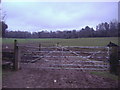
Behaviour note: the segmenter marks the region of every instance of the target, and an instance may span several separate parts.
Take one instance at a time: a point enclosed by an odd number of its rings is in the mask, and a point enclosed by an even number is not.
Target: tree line
[[[71,30],[67,31],[69,30],[59,31],[49,31],[51,32],[45,31],[35,32],[31,33],[28,31],[11,31],[5,30],[8,28],[7,24],[3,23],[5,22],[1,22],[2,24],[2,36],[6,38],[67,38],[67,39],[71,38],[75,38],[90,37],[119,37],[120,33],[119,31],[120,27],[120,23],[119,23],[116,21],[111,21],[110,23],[104,22],[105,23],[101,23],[96,26],[96,30],[93,30],[95,29],[88,27],[90,26],[85,26],[87,27],[80,29],[82,30]]]

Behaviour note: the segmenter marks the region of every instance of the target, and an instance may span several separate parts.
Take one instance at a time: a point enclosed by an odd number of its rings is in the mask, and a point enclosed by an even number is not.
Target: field
[[[34,45],[34,47],[38,46],[40,42],[43,46],[48,46],[40,50],[39,52],[38,47],[37,49],[29,47],[28,48],[24,47],[23,48],[21,56],[21,61],[23,58],[23,60],[20,65],[21,65],[21,69],[16,72],[12,71],[3,71],[3,87],[6,88],[10,88],[8,87],[14,88],[18,87],[19,88],[102,88],[116,88],[118,85],[117,76],[109,74],[108,70],[106,71],[100,71],[106,68],[102,67],[104,66],[108,66],[104,60],[102,59],[106,58],[107,54],[106,50],[98,48],[99,49],[93,48],[83,48],[63,47],[53,48],[53,47],[49,49],[49,46],[54,46],[59,42],[60,47],[61,46],[107,46],[107,45],[110,41],[114,43],[118,44],[118,40],[115,36],[111,38],[89,38],[69,39],[17,39],[19,44],[27,45],[28,46],[29,44]],[[14,44],[14,39],[9,39],[5,38],[7,39],[3,39],[3,51],[6,47],[12,49]],[[94,55],[92,54],[96,52],[100,52],[99,53]],[[90,71],[88,70],[93,70],[95,67],[95,71]],[[91,58],[87,57],[89,56],[93,56]],[[97,59],[98,55],[100,58],[99,57],[97,62]],[[33,61],[36,60],[35,62]]]
[[[51,43],[56,44],[58,42],[61,44],[59,45],[68,46],[106,46],[110,41],[114,43],[118,44],[118,38],[116,37],[106,37],[102,38],[85,38],[71,39],[52,39],[54,38],[46,39],[18,39],[17,38],[18,42],[23,43],[33,42],[34,44],[34,42],[47,43]],[[3,44],[13,44],[13,43],[15,39],[11,39],[5,38],[6,39],[2,39]]]

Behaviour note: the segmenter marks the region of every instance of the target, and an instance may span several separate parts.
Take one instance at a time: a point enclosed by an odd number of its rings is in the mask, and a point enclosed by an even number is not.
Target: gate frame
[[[23,48],[23,46],[24,45],[18,45],[18,44],[17,40],[14,40],[14,55],[13,68],[15,70],[19,70],[20,68],[20,63],[21,59],[20,61],[21,57],[21,52],[20,47],[22,46]],[[64,50],[62,49],[67,49],[66,46],[62,47],[61,46],[60,47],[58,45],[58,44],[57,42],[56,48],[59,48],[61,47],[62,51]],[[40,46],[42,45],[39,43],[39,47],[35,47],[38,48],[38,51],[41,51],[41,48],[45,48]],[[75,51],[69,50],[69,51],[77,56],[79,56]],[[29,48],[30,47],[32,46],[28,46]],[[27,46],[24,46],[25,47],[27,47]],[[108,49],[108,51],[109,51],[109,50]],[[63,56],[63,55],[62,54],[62,56]]]

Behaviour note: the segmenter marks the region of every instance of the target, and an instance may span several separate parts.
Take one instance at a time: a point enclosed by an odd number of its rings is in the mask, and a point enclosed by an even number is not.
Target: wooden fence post
[[[39,51],[41,51],[41,43],[39,43]]]
[[[19,66],[20,56],[20,50],[18,46],[17,45],[17,40],[15,40],[14,43],[14,56],[13,69],[15,70],[19,70]]]
[[[112,43],[111,45],[111,43],[107,46],[109,46],[109,55],[110,69],[110,73],[118,75],[118,69],[117,71],[119,63],[118,56],[118,46],[116,44]]]

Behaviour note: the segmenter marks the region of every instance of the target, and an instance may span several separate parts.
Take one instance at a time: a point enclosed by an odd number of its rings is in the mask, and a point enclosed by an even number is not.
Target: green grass
[[[85,38],[71,39],[55,39],[51,38],[43,39],[17,39],[19,43],[23,44],[26,43],[30,43],[28,42],[33,43],[42,43],[51,44],[49,43],[56,44],[58,42],[61,44],[59,45],[66,46],[106,46],[110,41],[114,43],[118,44],[118,38],[116,37],[103,37],[101,38]],[[3,44],[13,44],[15,39],[9,38],[10,39],[6,38],[2,40]]]
[[[111,74],[108,72],[96,72],[94,71],[89,73],[94,74],[102,77],[107,78],[114,80],[118,80],[118,76]]]

